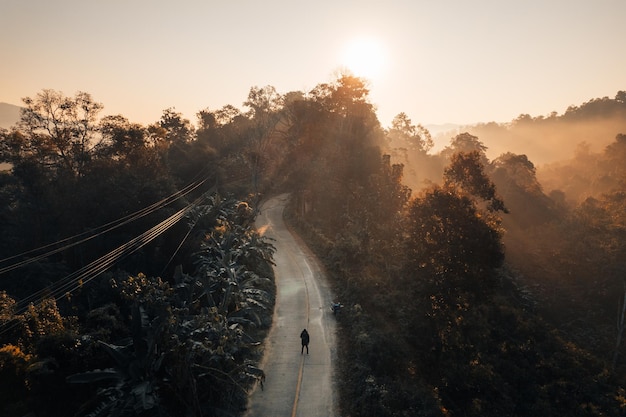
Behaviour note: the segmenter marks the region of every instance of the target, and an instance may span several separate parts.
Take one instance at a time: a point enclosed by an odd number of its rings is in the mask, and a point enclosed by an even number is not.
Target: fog
[[[572,105],[561,116],[555,112],[548,116],[532,117],[524,114],[507,123],[482,123],[466,126],[446,126],[448,131],[437,125],[432,133],[434,146],[428,153],[418,150],[411,150],[408,144],[396,142],[389,144],[393,162],[404,164],[404,182],[416,192],[428,184],[440,182],[446,161],[445,154],[450,151],[451,141],[458,135],[466,132],[475,137],[483,147],[487,160],[492,162],[504,154],[525,155],[535,168],[537,179],[544,193],[549,194],[555,190],[562,191],[569,202],[577,202],[610,190],[613,185],[598,166],[606,163],[601,161],[609,155],[604,155],[606,148],[616,142],[617,135],[626,134],[626,93],[620,90],[613,100],[608,98],[593,99],[578,106]]]
[[[499,125],[494,123],[484,124],[468,127],[465,131],[478,137],[488,148],[486,152],[488,158],[492,160],[504,153],[509,152],[526,155],[537,167],[548,164],[573,158],[578,147],[583,143],[588,143],[590,152],[599,152],[615,140],[616,135],[626,131],[626,120],[622,117],[609,117],[583,121],[569,121],[561,119],[547,120],[539,122],[513,122],[508,125]]]

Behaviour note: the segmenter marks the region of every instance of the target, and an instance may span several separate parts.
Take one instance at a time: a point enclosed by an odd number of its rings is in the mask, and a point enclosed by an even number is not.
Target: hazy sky
[[[306,0],[0,0],[0,101],[20,105],[22,97],[33,97],[44,88],[58,90],[69,96],[84,90],[105,106],[102,115],[119,114],[144,125],[158,121],[164,109],[173,108],[195,123],[198,110],[216,110],[229,103],[241,109],[251,87],[271,85],[281,94],[296,90],[308,91],[320,83],[332,81],[340,68],[348,65],[349,45],[360,38],[378,72],[370,76],[371,100],[377,107],[380,122],[387,127],[394,115],[405,111],[415,124],[507,122],[524,112],[537,117],[600,97],[614,97],[618,90],[626,90],[626,0],[388,0],[380,1]]]

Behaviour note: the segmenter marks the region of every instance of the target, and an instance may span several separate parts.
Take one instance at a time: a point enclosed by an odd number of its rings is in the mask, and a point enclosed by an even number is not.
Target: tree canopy
[[[270,326],[274,294],[271,245],[253,227],[259,201],[272,193],[290,193],[293,199],[285,217],[321,259],[344,309],[338,317],[338,383],[341,413],[354,416],[514,416],[561,415],[621,416],[625,408],[624,291],[625,135],[620,133],[599,153],[582,144],[571,159],[549,167],[537,165],[530,155],[507,150],[491,161],[483,137],[471,130],[451,135],[448,146],[435,153],[429,131],[401,111],[386,130],[380,125],[365,79],[341,73],[335,79],[315,86],[311,91],[279,94],[273,86],[251,87],[241,110],[232,105],[198,111],[195,125],[172,107],[164,110],[161,118],[146,127],[119,115],[99,116],[104,107],[85,92],[69,97],[50,89],[26,99],[19,124],[0,133],[0,159],[12,168],[0,174],[0,388],[0,414],[9,416],[126,415],[241,415],[249,386],[263,379],[259,347]],[[567,119],[619,117],[625,97],[621,91],[614,99],[598,99],[545,119],[521,116],[508,126],[482,126],[494,134]]]

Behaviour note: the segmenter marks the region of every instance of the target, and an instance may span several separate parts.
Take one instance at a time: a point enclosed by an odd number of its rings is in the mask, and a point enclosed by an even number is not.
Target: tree
[[[500,238],[501,232],[487,223],[480,214],[471,199],[458,193],[453,189],[434,187],[410,203],[407,224],[406,254],[409,266],[413,274],[423,270],[425,274],[417,273],[422,277],[429,277],[434,280],[435,286],[446,293],[460,289],[464,291],[479,291],[490,286],[481,284],[475,280],[486,278],[491,270],[500,266],[504,258],[504,253]]]
[[[174,108],[169,108],[164,110],[161,118],[158,124],[161,128],[165,129],[166,133],[165,137],[168,143],[173,144],[180,144],[189,142],[192,138],[194,131],[189,120],[183,118],[181,113],[176,112]]]
[[[615,141],[607,146],[604,152],[605,161],[602,165],[606,176],[611,179],[614,185],[612,191],[622,189],[626,181],[626,170],[625,166],[626,160],[626,134],[616,134]]]
[[[441,151],[441,155],[449,159],[456,153],[477,151],[480,155],[483,166],[487,166],[488,162],[487,158],[485,154],[487,148],[479,139],[479,138],[466,132],[464,132],[452,138],[449,145]]]
[[[422,152],[428,152],[434,145],[432,138],[429,131],[421,125],[413,125],[410,118],[403,111],[394,117],[391,127],[388,133],[390,140],[397,140],[401,142],[407,143],[410,150],[416,150]]]
[[[225,105],[221,109],[213,111],[206,109],[201,111],[197,114],[199,123],[197,131],[197,139],[199,143],[207,145],[215,149],[222,158],[226,157],[241,144],[245,128],[249,123],[248,118],[242,114],[240,110],[231,105]]]
[[[252,175],[252,182],[255,193],[259,192],[259,184],[261,172],[266,169],[270,158],[267,151],[270,146],[270,142],[275,138],[275,134],[282,116],[281,112],[283,104],[283,97],[277,93],[274,87],[267,86],[262,88],[256,87],[252,87],[249,92],[248,100],[244,102],[244,105],[250,108],[248,115],[252,123],[245,156]]]
[[[185,273],[182,267],[177,268],[171,285],[157,277],[150,278],[143,274],[114,281],[122,299],[122,307],[132,312],[128,339],[121,339],[122,344],[99,341],[98,345],[112,357],[111,366],[68,376],[68,383],[98,383],[94,398],[87,398],[84,413],[107,408],[117,415],[204,415],[209,408],[214,415],[230,415],[233,409],[240,410],[246,400],[247,389],[252,381],[261,380],[264,372],[253,365],[251,353],[257,343],[254,338],[260,329],[267,329],[272,320],[268,313],[273,305],[273,284],[269,276],[273,246],[255,231],[251,222],[253,213],[246,203],[213,195],[207,205],[200,206],[191,213],[200,230],[200,251],[197,255],[197,268],[192,275]]]
[[[115,116],[108,116],[102,119],[100,123],[100,129],[103,139],[103,145],[100,149],[101,154],[105,157],[119,161],[125,161],[129,165],[135,165],[139,163],[145,154],[147,148],[146,129],[142,126],[138,124],[130,123],[124,116],[119,115]]]
[[[264,116],[268,116],[280,110],[283,104],[283,97],[279,94],[273,86],[268,86],[260,88],[256,86],[250,88],[247,100],[246,100],[243,105],[250,108],[248,115],[251,118],[257,118],[259,119]]]
[[[508,212],[503,202],[496,194],[495,184],[488,178],[484,171],[484,166],[481,161],[481,155],[478,150],[469,152],[461,152],[453,154],[449,165],[444,169],[444,188],[454,188],[468,195],[475,196],[486,202],[489,211],[499,211]]]
[[[504,177],[511,183],[518,187],[531,193],[541,192],[541,186],[536,177],[536,168],[526,155],[518,155],[508,152],[493,160],[493,164],[494,173],[498,173]]]
[[[457,312],[466,310],[477,300],[491,293],[495,282],[495,269],[501,266],[504,260],[504,251],[501,239],[500,221],[492,212],[505,209],[503,203],[495,195],[495,187],[483,172],[478,152],[455,154],[451,163],[445,170],[443,187],[434,186],[410,202],[405,227],[405,276],[412,281],[416,297],[429,300],[430,307],[427,314],[445,321]],[[488,213],[479,210],[479,203],[484,200],[488,202]]]
[[[177,112],[172,108],[165,110],[157,126],[153,126],[149,131],[154,139],[158,150],[172,178],[179,184],[188,184],[202,172],[214,155],[214,150],[206,146],[206,142],[197,142],[195,130],[188,119],[183,118],[181,113]]]
[[[33,99],[28,97],[22,99],[26,107],[21,112],[21,118],[11,136],[12,164],[17,165],[26,161],[34,161],[42,167],[47,167],[73,175],[82,175],[92,156],[93,150],[99,141],[97,122],[98,113],[103,109],[102,104],[95,102],[88,93],[79,92],[72,98],[63,96],[61,92],[50,90],[44,90]]]
[[[66,214],[73,224],[76,216],[71,214],[67,207],[74,209],[76,201],[82,201],[78,198],[76,185],[88,174],[96,157],[101,138],[97,121],[102,105],[94,101],[89,94],[80,92],[73,97],[65,97],[62,93],[52,90],[44,90],[34,98],[25,98],[20,120],[12,130],[2,135],[2,160],[11,163],[12,186],[4,190],[12,192],[7,201],[13,201],[16,209],[12,222],[22,232],[12,238],[20,237],[12,249],[32,248],[40,243],[54,241],[60,232],[65,236],[72,233],[75,227],[59,220]]]
[[[559,200],[557,194],[553,194],[556,199],[552,199],[544,194],[541,185],[536,177],[536,169],[533,163],[529,161],[526,155],[518,155],[508,152],[495,159],[491,165],[492,170],[491,176],[496,187],[512,213],[505,220],[509,229],[515,227],[526,228],[542,224],[557,219],[557,215],[562,211],[562,199]]]

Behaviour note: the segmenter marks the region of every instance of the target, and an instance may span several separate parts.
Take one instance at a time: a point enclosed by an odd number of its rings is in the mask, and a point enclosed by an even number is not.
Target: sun
[[[355,75],[372,81],[381,76],[386,62],[386,51],[380,39],[373,37],[359,37],[352,40],[345,44],[342,53],[342,65]]]

